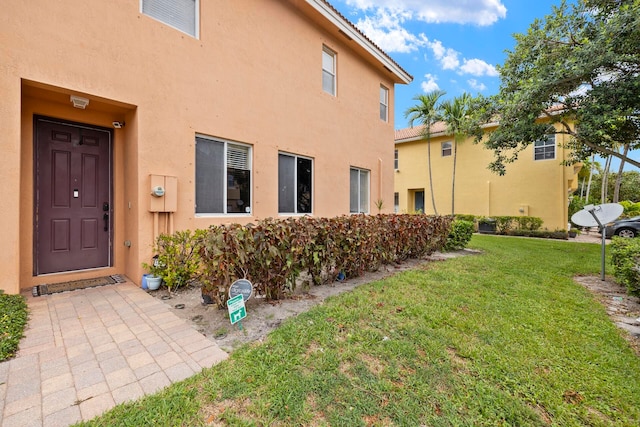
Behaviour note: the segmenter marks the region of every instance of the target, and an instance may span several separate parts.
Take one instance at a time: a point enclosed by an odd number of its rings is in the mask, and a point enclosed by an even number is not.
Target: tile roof
[[[401,142],[407,142],[422,139],[425,126],[423,125],[417,125],[417,126],[395,130],[395,135],[394,139],[396,143]],[[446,122],[440,121],[433,124],[431,128],[431,136],[438,136],[447,135]],[[543,119],[550,115],[556,115],[561,113],[567,108],[559,104],[546,108],[546,114],[542,113],[538,118]],[[498,121],[495,120],[480,126],[485,129],[492,128],[498,126]]]
[[[404,142],[409,140],[413,140],[422,139],[425,128],[425,125],[418,125],[413,127],[395,130],[395,136],[394,140],[397,142]],[[446,134],[446,123],[441,121],[434,123],[431,127],[431,135],[434,136],[438,135]]]

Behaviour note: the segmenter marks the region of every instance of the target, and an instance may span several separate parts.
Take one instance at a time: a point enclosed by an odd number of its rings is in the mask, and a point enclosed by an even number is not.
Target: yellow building
[[[568,221],[568,197],[577,187],[577,174],[581,165],[565,166],[561,163],[568,157],[568,150],[562,147],[567,135],[556,134],[543,141],[536,142],[519,154],[517,161],[508,165],[505,176],[500,176],[487,169],[493,158],[493,152],[484,148],[483,144],[474,144],[472,137],[458,144],[455,186],[455,213],[485,216],[532,216],[541,218],[544,222],[542,227],[551,230],[566,229]],[[428,144],[423,135],[423,126],[396,130],[395,139],[395,209],[400,212],[422,211],[430,214],[434,213],[428,173]],[[447,134],[445,123],[439,122],[433,126],[431,136],[431,156],[433,191],[437,213],[443,215],[452,214],[453,137]],[[485,130],[489,132],[493,129],[489,127]]]
[[[0,218],[0,238],[5,248],[0,253],[0,289],[12,294],[39,284],[122,274],[137,282],[142,274],[141,262],[150,262],[154,238],[158,233],[234,222],[247,223],[263,218],[306,214],[328,216],[376,210],[375,200],[390,200],[393,194],[393,138],[394,84],[408,84],[413,78],[325,0],[135,0],[92,1],[80,0],[5,0],[0,9],[0,153]]]

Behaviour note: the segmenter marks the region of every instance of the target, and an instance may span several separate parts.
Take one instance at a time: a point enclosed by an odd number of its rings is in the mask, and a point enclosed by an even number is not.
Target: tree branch
[[[618,152],[591,142],[583,139],[581,139],[580,142],[589,147],[598,153],[605,154],[616,157],[626,162],[640,168],[640,162],[632,159],[619,153]]]

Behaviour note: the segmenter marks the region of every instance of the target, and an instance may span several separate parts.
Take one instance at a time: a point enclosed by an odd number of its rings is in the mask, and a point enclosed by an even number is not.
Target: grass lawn
[[[322,305],[285,323],[263,343],[241,347],[226,361],[156,395],[118,407],[86,425],[126,425],[335,426],[585,426],[638,426],[640,422],[640,361],[590,293],[571,279],[575,274],[599,274],[600,245],[493,236],[474,236],[470,247],[484,251],[484,255],[463,257],[441,262],[434,262],[385,280],[362,285],[353,292],[329,299]]]
[[[23,336],[24,329],[26,325],[28,316],[28,311],[25,299],[20,295],[7,295],[0,291],[0,362],[10,359],[14,356],[18,348],[19,341]]]

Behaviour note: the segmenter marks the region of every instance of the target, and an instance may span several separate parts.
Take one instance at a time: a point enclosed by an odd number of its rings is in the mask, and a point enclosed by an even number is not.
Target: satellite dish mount
[[[602,237],[601,262],[601,280],[605,281],[605,256],[606,238],[605,225],[610,222],[618,218],[623,212],[624,208],[619,203],[608,203],[610,204],[592,205],[594,204],[587,205],[581,210],[572,215],[571,220],[574,224],[585,227],[591,227],[598,226]]]

